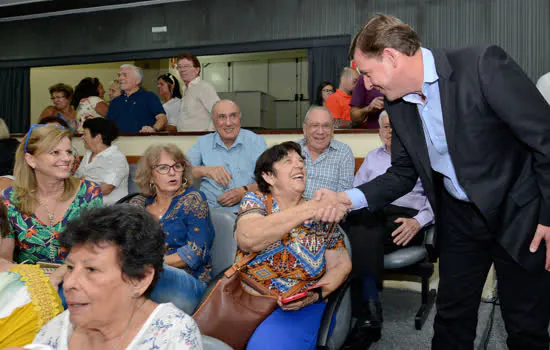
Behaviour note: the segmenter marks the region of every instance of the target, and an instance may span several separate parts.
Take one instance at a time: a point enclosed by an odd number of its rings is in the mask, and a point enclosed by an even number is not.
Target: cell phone
[[[323,283],[323,284],[311,286],[306,289],[305,291],[289,296],[285,298],[281,299],[281,303],[286,304],[303,298],[307,296],[308,291],[310,291],[314,290],[318,288],[322,288],[322,287],[327,285],[327,283]]]
[[[286,304],[303,298],[307,296],[307,295],[308,290],[301,292],[287,297],[282,299],[281,298],[281,303]]]

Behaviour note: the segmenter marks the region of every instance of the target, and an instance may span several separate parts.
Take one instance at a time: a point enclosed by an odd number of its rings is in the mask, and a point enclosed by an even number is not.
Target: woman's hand
[[[320,297],[318,293],[309,291],[305,297],[290,303],[284,304],[280,301],[283,299],[279,296],[278,303],[282,310],[287,311],[295,311],[300,309],[304,307],[319,301]]]

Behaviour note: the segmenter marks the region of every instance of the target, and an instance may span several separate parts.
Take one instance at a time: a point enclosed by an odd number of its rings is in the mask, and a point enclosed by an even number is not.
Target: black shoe
[[[383,322],[382,309],[381,303],[377,301],[369,300],[367,304],[364,307],[363,312],[363,317],[358,319],[351,333],[348,337],[344,346],[344,350],[363,350],[368,348],[373,342],[377,342],[381,337],[381,331]]]
[[[383,315],[381,302],[372,300],[368,300],[368,302],[366,306],[367,310],[367,316],[365,321],[368,322],[371,328],[382,328],[383,320]]]

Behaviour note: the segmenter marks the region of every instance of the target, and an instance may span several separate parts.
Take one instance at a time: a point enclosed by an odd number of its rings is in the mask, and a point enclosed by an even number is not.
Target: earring
[[[156,191],[156,187],[154,183],[150,182],[150,191],[154,194]]]
[[[184,178],[184,180],[181,187],[184,188],[186,187],[188,182],[187,178]]]
[[[136,298],[140,296],[140,293],[138,292],[136,292],[132,295]]]

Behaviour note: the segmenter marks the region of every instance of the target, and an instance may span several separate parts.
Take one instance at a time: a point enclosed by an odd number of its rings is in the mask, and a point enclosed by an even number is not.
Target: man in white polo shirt
[[[178,131],[214,131],[211,114],[213,105],[220,100],[213,85],[207,81],[201,80],[200,75],[201,68],[200,63],[195,55],[188,53],[178,56],[177,67],[178,72],[184,83],[183,90],[183,95],[180,119],[177,126]]]

